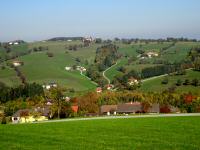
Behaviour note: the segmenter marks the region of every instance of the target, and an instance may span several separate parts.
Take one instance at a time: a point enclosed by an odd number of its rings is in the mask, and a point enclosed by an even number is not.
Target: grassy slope
[[[16,72],[14,70],[7,67],[8,68],[3,69],[5,70],[0,70],[0,82],[2,82],[8,85],[9,86],[16,86],[20,84],[20,80],[19,79],[16,75]]]
[[[86,90],[96,87],[89,80],[82,76],[81,76],[79,72],[75,71],[66,71],[64,68],[67,66],[71,66],[75,63],[73,58],[68,54],[54,54],[54,57],[50,58],[44,53],[35,53],[30,55],[19,58],[24,62],[24,66],[21,67],[22,72],[27,76],[28,81],[33,82],[43,83],[56,82],[64,87],[73,88],[76,90]]]
[[[39,149],[46,150],[63,149],[79,149],[96,150],[109,149],[122,150],[145,149],[150,149],[154,150],[159,149],[177,149],[175,150],[199,149],[200,145],[199,141],[200,135],[199,136],[200,128],[200,117],[169,117],[165,118],[148,118],[126,119],[102,120],[80,121],[71,122],[53,123],[38,124],[14,125],[0,125],[0,132],[1,130],[0,139],[1,142],[0,147],[1,150],[14,149],[26,150]]]
[[[77,52],[71,51],[68,53],[64,53],[68,50],[65,48],[67,45],[80,44],[82,43],[80,41],[76,41],[74,42],[38,42],[30,43],[27,49],[31,49],[35,47],[44,46],[48,46],[50,52],[54,53],[54,57],[52,58],[47,57],[46,52],[47,51],[43,52],[32,53],[32,54],[20,57],[18,60],[22,60],[24,62],[24,66],[20,67],[21,70],[26,77],[28,82],[37,82],[43,84],[43,83],[56,82],[65,87],[72,88],[76,90],[81,91],[92,89],[96,87],[93,83],[86,78],[80,75],[80,72],[76,71],[71,72],[69,71],[65,71],[65,67],[68,66],[72,66],[76,64],[75,59],[76,54],[73,53],[79,53],[79,55],[84,57],[86,59],[91,57],[93,55],[89,55],[89,52],[85,53],[87,50],[85,47],[82,52],[82,49],[79,49]],[[5,70],[3,71],[0,70],[0,74],[6,74],[7,72],[7,76],[1,77],[4,75],[0,75],[0,79],[7,83],[9,85],[13,85],[12,83],[7,81],[12,80],[14,75]],[[15,52],[24,50],[23,45],[21,45],[21,50],[20,47],[15,47]],[[92,47],[89,51],[90,51],[96,47]],[[13,70],[9,70],[10,72]]]
[[[161,84],[162,81],[164,77],[159,78],[150,80],[149,81],[145,81],[142,85],[142,88],[141,86],[140,90],[145,91],[156,91],[154,92],[162,91],[170,87],[175,84],[176,84],[177,80],[180,79],[181,79],[183,82],[186,78],[191,80],[196,78],[200,80],[200,72],[192,71],[193,70],[188,70],[186,75],[176,76],[169,76],[169,83],[166,85]],[[183,92],[188,91],[189,93],[189,91],[197,93],[200,92],[200,90],[199,86],[197,87],[191,86],[187,86],[181,85],[183,86],[177,87],[177,91],[179,92]]]

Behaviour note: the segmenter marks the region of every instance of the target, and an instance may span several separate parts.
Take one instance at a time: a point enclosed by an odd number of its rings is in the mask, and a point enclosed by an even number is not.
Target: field
[[[190,81],[190,82],[194,79],[199,79],[200,81],[200,72],[191,70],[188,70],[186,73],[186,75],[182,75],[168,76],[169,82],[169,83],[165,85],[161,84],[162,80],[166,77],[160,77],[147,81],[143,82],[142,87],[139,89],[146,92],[152,91],[157,92],[165,90],[172,86],[176,84],[177,80],[180,79],[184,82],[185,79],[189,79]],[[199,86],[195,87],[191,85],[186,85],[188,86],[183,85],[181,86],[177,86],[177,89],[175,89],[179,92],[183,92],[188,91],[186,92],[192,91],[190,92],[198,93],[200,92],[200,88]]]
[[[77,45],[84,44],[80,41],[73,41],[69,42],[65,41],[39,41],[41,42],[36,42],[14,46],[12,48],[11,54],[21,53],[34,48],[35,47],[44,46],[44,47],[48,46],[48,52],[53,53],[54,57],[50,58],[46,55],[47,51],[39,52],[32,52],[31,54],[22,56],[16,59],[24,62],[24,66],[20,67],[21,72],[24,74],[28,82],[36,82],[42,84],[48,84],[51,82],[56,82],[60,85],[67,88],[73,88],[77,91],[82,91],[93,90],[97,86],[85,77],[80,75],[80,72],[76,71],[65,71],[65,66],[71,67],[74,65],[78,65],[83,66],[87,68],[89,64],[93,64],[95,59],[96,49],[102,45],[93,43],[88,47],[78,48],[78,51],[70,51],[67,47],[75,44]],[[147,52],[150,51],[155,51],[159,53],[161,49],[167,47],[172,44],[172,42],[156,43],[158,42],[140,43],[124,44],[120,42],[114,42],[119,48],[119,52],[124,55],[121,59],[117,60],[118,64],[108,70],[105,74],[112,82],[114,76],[123,74],[117,69],[122,66],[126,68],[127,72],[133,69],[140,72],[143,68],[150,67],[154,66],[159,64],[153,64],[154,60],[159,59],[166,60],[170,62],[180,61],[184,59],[187,55],[188,51],[194,46],[200,45],[200,42],[178,42],[175,46],[171,47],[163,52],[158,58],[154,58],[148,59],[148,63],[143,64],[139,64],[139,60],[137,60],[128,64],[128,59],[132,56],[136,56],[140,55],[135,50],[141,49]],[[10,86],[15,86],[20,84],[19,79],[14,71],[8,67],[4,70],[0,70],[0,81],[5,83]],[[0,48],[0,56],[4,56],[5,52],[4,48]],[[148,91],[149,85],[145,85],[141,90]],[[79,62],[76,61],[77,57],[81,61]],[[1,66],[3,65],[6,66],[6,62],[4,62]]]
[[[35,150],[39,149],[46,150],[53,150],[57,149],[64,150],[69,149],[86,150],[100,150],[104,149],[111,150],[123,150],[146,149],[150,149],[154,150],[159,149],[165,150],[166,149],[186,150],[199,149],[200,145],[199,140],[200,136],[199,131],[200,133],[200,117],[168,117],[164,118],[143,118],[121,119],[101,120],[79,121],[68,122],[52,123],[34,124],[4,125],[0,125],[0,132],[1,130],[0,139],[1,142],[0,147],[1,150],[15,149],[26,150]]]

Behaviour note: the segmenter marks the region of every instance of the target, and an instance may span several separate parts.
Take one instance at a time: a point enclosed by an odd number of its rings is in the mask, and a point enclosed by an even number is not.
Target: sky
[[[200,39],[200,0],[1,0],[0,7],[0,41],[7,41],[21,39],[27,41],[43,40],[48,38],[65,36],[63,37],[76,36],[85,36],[100,37],[105,39],[117,37],[122,38],[154,38],[177,37],[184,37]]]

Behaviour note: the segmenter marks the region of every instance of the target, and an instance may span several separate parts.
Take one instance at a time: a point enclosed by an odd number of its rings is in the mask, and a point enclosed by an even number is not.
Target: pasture
[[[168,76],[168,84],[163,84],[161,83],[162,81],[165,77],[161,77],[155,78],[154,79],[143,82],[141,87],[140,90],[146,92],[157,92],[166,90],[171,87],[175,85],[176,84],[178,79],[181,79],[183,83],[185,79],[189,79],[190,81],[190,83],[193,79],[197,79],[200,80],[200,72],[191,70],[187,70],[186,73],[186,75],[176,75]],[[176,86],[176,91],[181,92],[190,92],[188,91],[195,93],[199,93],[200,91],[200,87],[198,86],[186,85],[182,85],[180,86]]]
[[[100,150],[104,149],[115,150],[122,150],[147,149],[151,150],[164,149],[174,149],[178,150],[199,149],[200,145],[198,140],[200,137],[199,130],[200,122],[200,117],[194,116],[192,117],[184,117],[138,118],[121,119],[101,120],[76,121],[68,122],[50,123],[32,124],[4,125],[0,125],[0,132],[1,130],[0,139],[1,142],[0,147],[1,150],[13,149],[28,150],[35,150],[39,149],[46,150],[53,150],[57,149],[62,150],[69,149],[86,150]]]

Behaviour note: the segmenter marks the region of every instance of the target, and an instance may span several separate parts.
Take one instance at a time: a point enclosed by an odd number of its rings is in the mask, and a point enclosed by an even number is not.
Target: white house
[[[72,68],[73,67],[65,67],[65,70],[70,71]]]
[[[134,78],[130,78],[128,81],[128,83],[130,86],[139,84],[139,81],[138,80]]]
[[[24,62],[18,61],[13,61],[13,65],[16,67],[21,66],[23,63]]]

